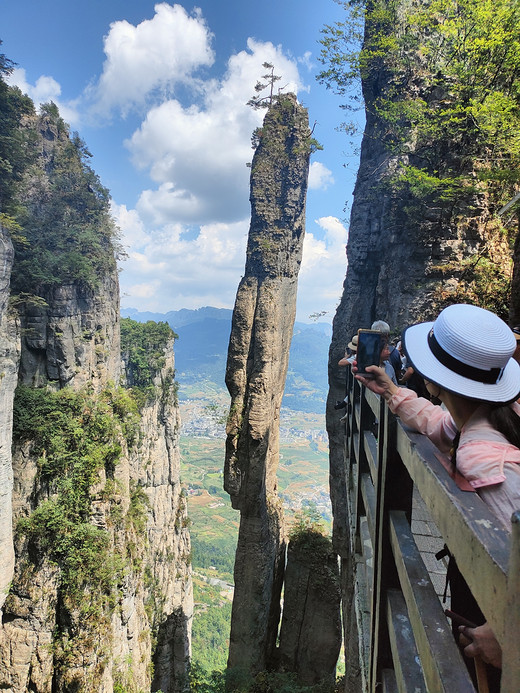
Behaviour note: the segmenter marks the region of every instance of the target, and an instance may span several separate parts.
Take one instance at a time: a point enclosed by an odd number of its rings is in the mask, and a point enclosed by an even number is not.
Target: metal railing
[[[442,455],[427,438],[408,429],[391,413],[383,400],[362,386],[348,374],[345,452],[349,510],[351,553],[354,557],[354,589],[363,689],[368,692],[396,691],[463,693],[477,691],[451,632],[451,628],[416,544],[411,528],[413,491],[418,491],[478,604],[499,641],[503,652],[501,693],[520,693],[520,512],[512,517],[512,533],[507,532],[476,493],[468,493],[459,489],[442,460]]]

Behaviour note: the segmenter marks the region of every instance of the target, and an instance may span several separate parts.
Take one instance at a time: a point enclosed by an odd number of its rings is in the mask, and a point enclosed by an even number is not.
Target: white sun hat
[[[445,308],[434,322],[421,323],[407,328],[403,335],[405,350],[410,361],[416,371],[426,379],[449,391],[471,399],[505,404],[514,400],[520,395],[520,366],[512,357],[516,347],[515,336],[507,324],[492,312],[473,305],[457,304]]]

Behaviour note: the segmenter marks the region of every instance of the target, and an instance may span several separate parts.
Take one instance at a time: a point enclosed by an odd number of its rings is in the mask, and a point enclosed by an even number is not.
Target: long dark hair
[[[520,418],[515,411],[509,404],[505,405],[497,404],[492,407],[489,417],[490,422],[494,428],[504,435],[509,442],[520,449]],[[453,441],[450,451],[451,462],[455,467],[456,463],[456,454],[460,440],[460,431],[458,431]]]
[[[519,448],[520,448],[520,418],[510,405],[497,405],[492,408],[490,414],[490,421],[494,428],[504,435],[511,444]]]

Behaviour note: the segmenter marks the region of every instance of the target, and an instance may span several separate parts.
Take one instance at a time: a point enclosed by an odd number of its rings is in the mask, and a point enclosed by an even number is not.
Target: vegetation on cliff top
[[[361,77],[373,86],[372,98],[365,103],[369,114],[376,114],[381,118],[382,136],[389,151],[403,153],[411,152],[410,136],[417,138],[412,150],[417,162],[415,168],[431,175],[431,180],[423,179],[423,186],[437,192],[439,187],[449,186],[459,172],[464,176],[475,170],[477,158],[483,169],[478,178],[490,186],[501,183],[502,203],[508,200],[514,184],[518,182],[520,173],[520,7],[509,0],[439,0],[406,6],[398,0],[377,0],[373,2],[342,2],[348,14],[345,21],[323,29],[321,61],[326,67],[317,78],[348,100],[344,108],[358,106],[360,96],[359,81]],[[463,157],[450,155],[448,144],[464,147]],[[365,41],[361,48],[362,22],[365,21]],[[415,91],[409,88],[412,78],[418,81]],[[383,86],[378,80],[385,76],[389,82]]]
[[[243,670],[235,669],[225,672],[217,671],[209,672],[197,664],[191,667],[190,676],[190,690],[194,693],[245,693],[339,693],[344,690],[344,683],[341,676],[334,685],[326,683],[312,685],[308,686],[299,684],[295,674],[264,671],[252,676]]]
[[[327,535],[323,519],[317,510],[315,506],[308,506],[296,513],[289,534],[289,540],[291,545],[313,563],[320,565],[333,553],[331,539]]]
[[[13,71],[14,63],[0,53],[0,222],[10,231],[15,247],[15,262],[11,281],[12,293],[24,296],[42,296],[53,287],[78,281],[91,288],[95,288],[106,274],[115,271],[115,255],[118,251],[116,227],[110,215],[108,191],[88,164],[90,153],[76,132],[70,136],[69,127],[60,116],[57,106],[51,102],[41,107],[40,114],[36,115],[33,102],[17,88],[7,85],[5,79]]]
[[[255,110],[266,109],[270,111],[276,106],[277,112],[275,116],[276,121],[281,124],[286,114],[290,114],[294,112],[294,104],[296,100],[296,95],[290,92],[284,94],[280,88],[277,94],[274,93],[274,84],[282,78],[274,73],[274,65],[265,61],[261,67],[269,71],[261,77],[263,81],[258,80],[255,86],[255,95],[246,103]],[[319,142],[313,137],[313,132],[309,128],[307,137],[303,145],[297,150],[293,150],[293,155],[304,154],[312,154],[319,150],[323,149]],[[252,134],[251,141],[252,148],[256,150],[264,136],[264,126],[255,128]],[[268,88],[269,94],[263,96],[259,95]],[[248,163],[247,166],[252,168],[252,164]]]
[[[90,155],[84,143],[76,133],[70,138],[68,127],[59,115],[57,107],[53,103],[43,106],[37,119],[31,120],[27,127],[35,132],[35,139],[40,140],[45,132],[47,142],[41,155],[27,167],[16,191],[18,206],[16,220],[21,227],[24,239],[15,239],[15,263],[13,271],[12,289],[14,293],[35,293],[41,296],[52,287],[79,281],[92,288],[96,287],[104,276],[115,270],[115,245],[117,231],[109,210],[109,194],[87,162]]]
[[[144,323],[138,322],[130,318],[122,318],[120,323],[121,327],[121,350],[126,365],[128,382],[130,386],[145,387],[151,384],[155,375],[165,364],[165,351],[169,343],[178,337],[166,322],[160,322],[148,321]]]
[[[154,380],[166,363],[166,351],[173,343],[177,336],[168,323],[149,321],[145,323],[140,323],[129,318],[122,318],[120,323],[121,337],[121,355],[125,363],[127,387],[131,388],[132,393],[140,408],[151,398],[159,393],[160,402],[165,403],[171,392],[177,397],[177,383],[174,383],[174,374],[173,369],[169,369],[162,377],[161,385],[159,389],[154,385]]]
[[[346,99],[345,108],[357,108],[361,100],[360,80],[363,79],[367,116],[375,126],[374,136],[385,146],[389,156],[399,158],[399,168],[382,182],[383,191],[393,200],[393,223],[406,218],[431,218],[434,210],[439,226],[457,226],[471,233],[471,224],[478,225],[484,239],[471,261],[464,261],[457,269],[460,281],[455,290],[442,290],[438,296],[439,308],[445,303],[465,301],[478,303],[507,318],[509,300],[511,257],[516,230],[498,217],[495,213],[514,196],[520,177],[520,6],[508,0],[433,0],[427,3],[406,4],[396,0],[354,1],[339,3],[345,6],[346,20],[323,29],[321,61],[325,67],[317,78]],[[491,216],[481,219],[484,209],[490,210]],[[482,291],[490,283],[494,291]]]
[[[17,209],[14,191],[17,185],[21,179],[24,171],[31,159],[31,136],[30,132],[19,126],[23,119],[34,115],[34,106],[32,100],[28,97],[23,95],[19,89],[7,86],[5,80],[13,71],[15,64],[4,55],[0,53],[0,222],[12,229]]]

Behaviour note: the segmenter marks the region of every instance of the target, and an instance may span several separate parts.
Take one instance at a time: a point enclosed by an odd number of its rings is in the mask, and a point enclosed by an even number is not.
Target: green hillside
[[[167,322],[178,335],[175,345],[176,369],[180,400],[189,399],[194,391],[207,394],[215,390],[225,392],[224,380],[231,323],[232,311],[207,307],[196,310],[171,311],[165,314],[153,313],[141,313],[134,309],[122,309],[121,314],[139,322],[151,320]],[[295,411],[324,413],[328,381],[327,364],[331,333],[331,325],[324,323],[296,323],[293,331],[283,405]]]

